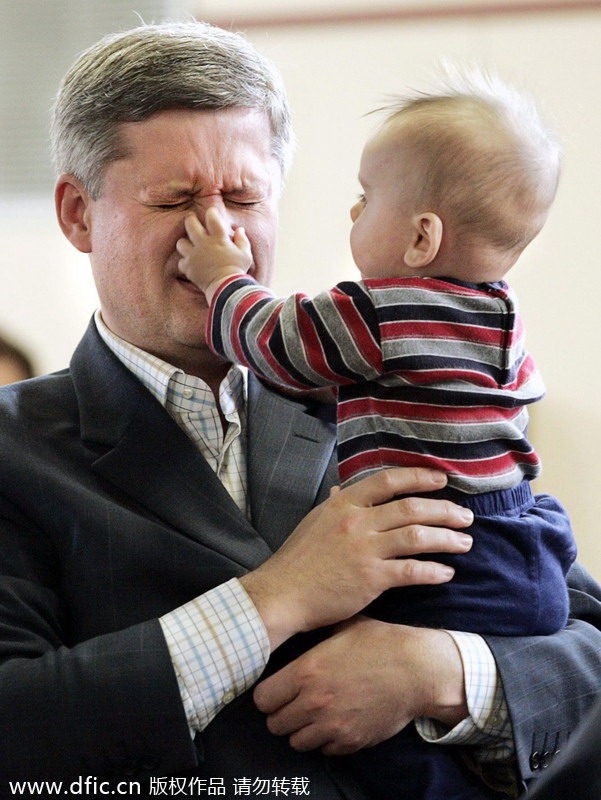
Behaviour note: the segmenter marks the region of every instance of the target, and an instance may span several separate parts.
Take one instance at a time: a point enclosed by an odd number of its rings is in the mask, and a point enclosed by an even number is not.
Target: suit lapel
[[[226,556],[243,569],[254,569],[272,554],[312,508],[323,484],[336,481],[335,466],[331,462],[335,441],[335,426],[296,401],[267,389],[253,375],[249,376],[248,436],[248,479],[252,524],[242,514],[215,474],[185,434],[155,399],[103,343],[92,321],[70,364],[80,407],[82,437],[95,456],[92,469],[120,490],[125,492],[156,519]],[[332,471],[324,481],[328,468]]]
[[[183,432],[176,425],[159,406],[160,415],[145,414],[132,422],[125,435],[118,445],[94,463],[93,469],[131,496],[169,526],[223,554],[235,563],[247,569],[254,569],[270,555],[270,550],[252,527],[201,455]]]
[[[335,426],[300,403],[268,390],[251,375],[249,379],[248,442],[248,484],[251,506],[252,526],[240,511],[212,470],[188,438],[154,398],[111,352],[100,338],[92,321],[72,360],[71,371],[79,402],[82,437],[94,457],[92,469],[135,501],[145,512],[181,533],[226,556],[243,569],[253,569],[268,557],[312,508],[322,485],[336,481],[335,465],[331,460],[335,442]]]
[[[188,438],[154,398],[105,346],[92,324],[73,357],[71,370],[80,406],[82,438],[97,457],[93,459],[92,470],[134,499],[141,508],[170,527],[224,555],[244,569],[253,569],[265,560],[272,552],[242,514],[212,470]]]
[[[253,526],[275,551],[294,528],[312,508],[323,484],[336,481],[336,467],[331,460],[335,444],[335,427],[332,422],[319,415],[311,413],[303,404],[268,390],[251,375],[249,379],[249,412],[248,417],[249,435],[248,470]],[[328,468],[330,472],[324,482],[324,477]]]

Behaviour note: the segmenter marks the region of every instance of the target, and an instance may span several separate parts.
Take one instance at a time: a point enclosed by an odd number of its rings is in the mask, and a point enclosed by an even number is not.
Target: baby
[[[577,551],[563,506],[550,496],[533,496],[529,482],[540,473],[540,462],[527,436],[527,405],[542,398],[544,387],[531,357],[524,350],[524,333],[514,294],[503,278],[544,224],[556,192],[560,163],[559,147],[543,126],[532,103],[497,80],[477,74],[456,78],[439,92],[406,99],[387,109],[387,117],[363,149],[359,175],[363,192],[352,210],[351,250],[362,281],[342,283],[312,299],[300,294],[280,300],[246,274],[252,262],[251,247],[242,228],[229,232],[215,208],[208,208],[203,225],[195,215],[186,218],[187,239],[179,240],[180,270],[205,292],[209,303],[208,344],[225,358],[243,364],[274,385],[298,390],[336,385],[340,479],[343,486],[383,467],[428,466],[447,472],[448,486],[441,494],[474,511],[471,553],[438,558],[456,568],[450,584],[388,591],[366,611],[384,621],[501,635],[539,635],[553,632],[566,624],[568,605],[565,577]],[[383,798],[382,787],[405,785],[408,770],[418,776],[409,798],[486,797],[483,788],[467,789],[444,762],[440,748],[411,741],[405,762],[396,737],[366,753],[362,777]],[[421,775],[415,756],[420,747],[427,750]]]

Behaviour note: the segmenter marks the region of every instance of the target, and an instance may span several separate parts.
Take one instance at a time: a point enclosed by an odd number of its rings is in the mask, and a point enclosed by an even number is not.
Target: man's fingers
[[[354,745],[356,744],[342,744],[335,742],[330,742],[320,747],[322,753],[327,756],[337,756],[350,755],[364,748]]]
[[[473,513],[468,509],[446,500],[417,497],[407,497],[380,505],[370,513],[376,515],[375,529],[383,531],[414,525],[425,524],[423,525],[457,528],[463,528],[469,526],[473,521]]]
[[[334,729],[326,723],[320,722],[314,724],[308,723],[289,736],[289,745],[298,752],[305,752],[319,748],[324,755],[338,756],[352,754],[366,746],[363,740],[358,737],[354,729],[350,729],[346,726],[338,726]]]
[[[332,732],[318,724],[308,724],[292,734],[289,738],[289,743],[292,748],[298,752],[306,752],[319,748],[324,755],[333,756],[337,756],[348,755],[356,752],[363,746],[350,734],[345,738],[336,741],[332,740]]]
[[[453,531],[445,528],[433,527],[414,524],[402,528],[384,532],[377,535],[377,552],[380,557],[385,559],[406,557],[422,553],[463,553],[470,550],[473,542],[472,537],[465,533]]]
[[[296,701],[283,706],[275,712],[268,715],[267,722],[267,727],[272,734],[279,736],[290,735],[305,726],[311,724],[315,715],[315,709],[302,709]]]
[[[432,561],[423,561],[416,559],[392,559],[382,563],[382,577],[388,588],[421,585],[436,585],[448,582],[453,578],[455,572],[452,567]]]
[[[285,705],[292,702],[298,695],[299,689],[295,681],[287,679],[288,671],[286,667],[257,685],[253,693],[253,699],[260,712],[267,714],[272,714]]]
[[[328,734],[317,725],[310,724],[297,731],[289,737],[289,743],[292,748],[298,752],[306,752],[317,748],[321,748],[330,744]]]
[[[350,502],[358,506],[367,507],[383,503],[398,495],[437,491],[446,485],[447,479],[444,473],[429,469],[421,468],[392,468],[382,470],[369,476],[362,480],[347,487],[343,490]]]

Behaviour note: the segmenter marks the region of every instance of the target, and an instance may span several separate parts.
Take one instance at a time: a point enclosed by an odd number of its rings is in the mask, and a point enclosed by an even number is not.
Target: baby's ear
[[[434,260],[439,251],[442,240],[443,230],[443,223],[439,216],[432,212],[425,212],[414,215],[412,219],[412,236],[411,241],[404,255],[404,260],[407,266],[417,269],[427,266]]]

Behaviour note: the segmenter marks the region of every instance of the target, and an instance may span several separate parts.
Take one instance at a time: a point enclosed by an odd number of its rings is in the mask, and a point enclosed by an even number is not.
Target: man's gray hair
[[[284,175],[290,163],[294,144],[289,107],[281,78],[275,67],[242,36],[202,22],[184,22],[146,25],[121,33],[108,35],[80,55],[61,83],[53,110],[51,129],[52,158],[56,171],[74,174],[95,199],[101,194],[104,172],[108,164],[127,155],[119,133],[122,123],[142,121],[161,111],[176,108],[217,110],[234,107],[248,107],[265,113],[271,128],[272,151]]]

